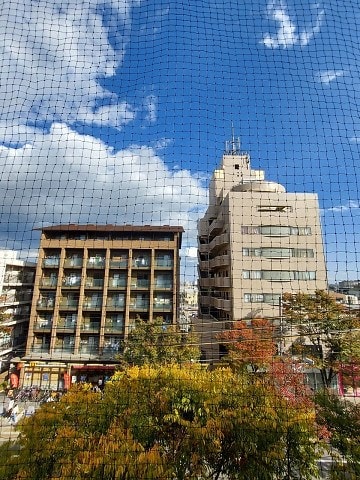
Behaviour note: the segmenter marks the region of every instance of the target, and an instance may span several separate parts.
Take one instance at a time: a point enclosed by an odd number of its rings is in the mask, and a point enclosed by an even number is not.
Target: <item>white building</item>
[[[199,304],[201,320],[199,330],[206,333],[203,341],[212,352],[208,355],[216,359],[216,333],[230,325],[232,321],[257,317],[275,318],[280,316],[280,298],[284,292],[298,292],[311,293],[318,289],[327,289],[327,280],[317,195],[313,193],[288,193],[282,185],[265,179],[264,171],[251,169],[249,155],[240,152],[238,143],[233,140],[227,147],[219,169],[215,170],[210,184],[208,209],[198,226],[199,276]]]
[[[26,341],[29,323],[32,295],[36,265],[22,260],[18,259],[18,252],[10,250],[0,250],[0,355],[1,369],[7,366],[8,362],[12,357],[22,355],[25,351]]]

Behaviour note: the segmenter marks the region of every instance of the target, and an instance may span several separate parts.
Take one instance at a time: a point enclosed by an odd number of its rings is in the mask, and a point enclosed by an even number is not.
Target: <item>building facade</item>
[[[33,287],[35,275],[36,264],[18,259],[19,254],[17,251],[9,250],[0,250],[0,355],[1,371],[8,368],[9,363],[13,357],[17,357],[23,355],[25,351],[26,341],[28,330]]]
[[[124,339],[137,318],[148,321],[161,316],[166,324],[177,322],[179,303],[179,250],[181,245],[182,227],[71,225],[62,225],[43,228],[36,275],[24,369],[24,383],[55,388],[68,387],[70,381],[86,380],[95,382],[115,370],[116,355],[121,352]]]
[[[313,193],[288,193],[282,185],[265,179],[264,171],[251,169],[249,155],[240,152],[239,143],[233,140],[226,148],[220,168],[214,171],[209,190],[209,207],[204,217],[198,223],[199,278],[199,295],[200,331],[205,332],[203,340],[210,350],[213,343],[215,349],[209,356],[216,356],[216,342],[210,332],[217,333],[226,327],[228,322],[256,317],[275,318],[281,316],[281,295],[286,292],[300,292],[308,293],[327,288],[327,280],[317,195]]]

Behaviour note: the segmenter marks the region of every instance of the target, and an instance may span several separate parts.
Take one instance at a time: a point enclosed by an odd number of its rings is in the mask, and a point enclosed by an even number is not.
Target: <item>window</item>
[[[282,236],[297,235],[302,236],[307,235],[311,235],[311,227],[296,227],[280,225],[264,225],[260,226],[241,226],[241,234],[259,234],[269,236]]]
[[[245,294],[244,295],[244,302],[247,303],[265,303],[273,305],[279,305],[282,294],[281,293],[275,294],[277,293],[247,293]]]
[[[296,271],[274,270],[243,270],[243,279],[259,279],[273,281],[280,281],[303,280],[316,280],[316,272],[310,271]]]
[[[257,206],[257,211],[262,212],[286,212],[288,213],[293,211],[293,207],[292,206],[284,205],[261,205]]]
[[[258,257],[260,256],[268,258],[287,258],[291,257],[304,258],[314,258],[314,251],[311,249],[300,249],[282,248],[264,247],[262,248],[243,248],[243,256],[254,256]]]

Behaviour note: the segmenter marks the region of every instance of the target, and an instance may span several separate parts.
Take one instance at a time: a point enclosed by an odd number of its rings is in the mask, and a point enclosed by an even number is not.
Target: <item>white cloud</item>
[[[326,71],[319,71],[315,76],[316,81],[320,82],[318,83],[328,84],[340,77],[344,76],[345,72],[344,70],[328,70]]]
[[[328,211],[339,212],[347,212],[351,210],[356,210],[360,208],[359,202],[357,201],[350,200],[347,204],[343,205],[338,205],[327,209]]]
[[[104,124],[119,128],[133,119],[135,114],[134,108],[100,85],[99,79],[115,75],[117,69],[121,66],[129,37],[131,8],[139,0],[109,0],[105,3],[101,0],[36,0],[3,0],[2,5],[2,13],[0,21],[0,59],[3,67],[0,72],[0,92],[2,100],[0,108],[0,122],[6,122],[8,126],[45,121],[47,122],[58,121],[70,124],[77,122]],[[104,22],[104,8],[111,17],[111,21]]]
[[[288,48],[297,45],[306,46],[317,32],[318,33],[322,24],[324,15],[324,10],[320,10],[317,15],[313,24],[299,31],[297,25],[288,12],[288,8],[285,2],[280,0],[276,0],[268,3],[267,8],[267,15],[273,20],[278,23],[278,29],[276,33],[272,35],[268,33],[263,36],[262,43],[269,48]],[[318,9],[318,5],[312,6]]]
[[[144,103],[145,111],[147,112],[145,117],[148,122],[152,124],[156,122],[157,116],[157,97],[154,95],[148,95],[145,99]]]
[[[353,143],[360,143],[360,137],[354,136],[350,138],[350,141]]]
[[[68,223],[127,224],[181,225],[185,228],[184,245],[188,254],[194,254],[195,250],[191,248],[196,240],[196,221],[207,206],[207,191],[203,186],[199,175],[194,176],[187,170],[170,170],[154,148],[134,145],[124,150],[115,152],[98,139],[77,133],[65,124],[53,124],[49,133],[37,134],[32,141],[19,148],[0,146],[0,188],[3,193],[2,210],[2,219],[4,226],[8,220],[24,230],[51,224]]]

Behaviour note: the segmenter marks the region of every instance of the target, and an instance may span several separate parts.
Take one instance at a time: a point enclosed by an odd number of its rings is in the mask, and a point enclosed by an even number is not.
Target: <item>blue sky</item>
[[[314,2],[308,0],[278,1],[192,0],[176,1],[154,0],[64,0],[5,0],[2,7],[0,37],[1,79],[0,134],[1,188],[4,193],[1,208],[0,247],[19,249],[30,255],[37,247],[38,233],[34,228],[56,223],[124,223],[182,224],[185,229],[183,261],[190,275],[195,275],[196,253],[196,220],[206,208],[208,179],[219,162],[233,123],[244,150],[251,154],[253,168],[264,168],[268,178],[284,184],[288,191],[317,192],[320,200],[330,280],[360,277],[357,254],[359,227],[358,161],[360,140],[358,47],[359,43],[360,9],[356,0]]]

